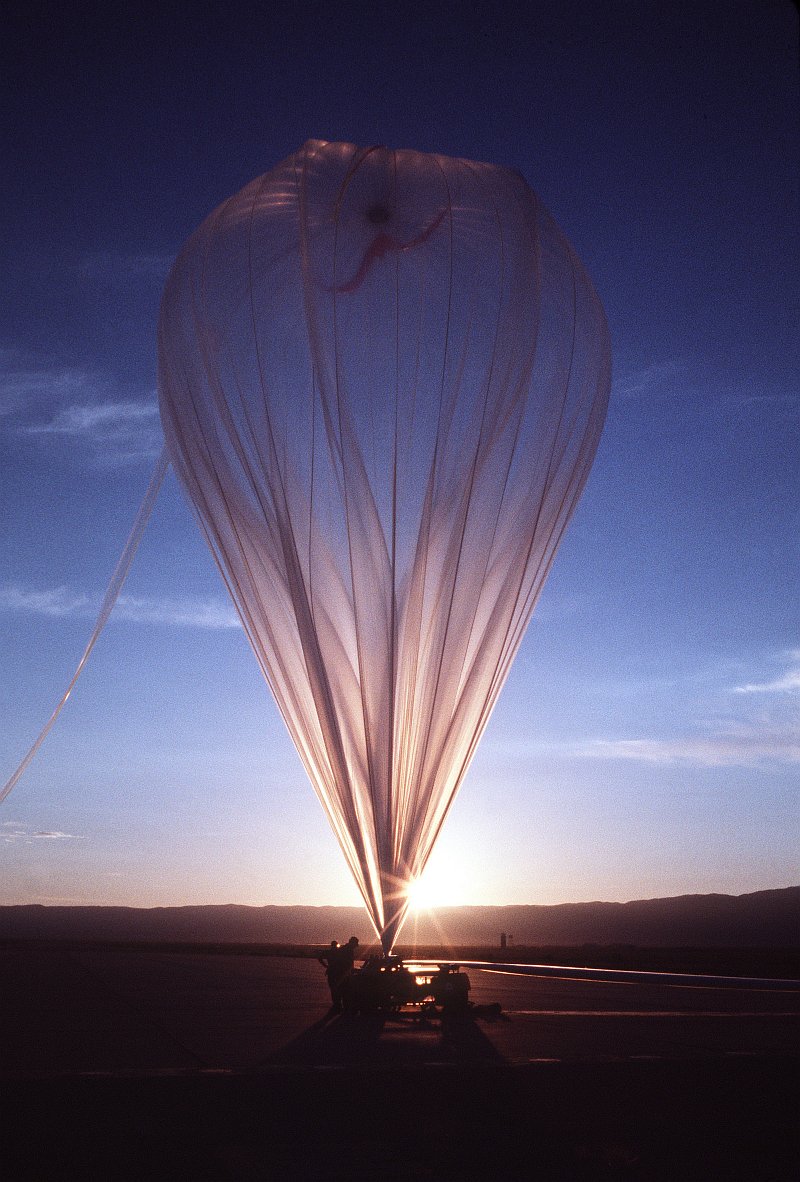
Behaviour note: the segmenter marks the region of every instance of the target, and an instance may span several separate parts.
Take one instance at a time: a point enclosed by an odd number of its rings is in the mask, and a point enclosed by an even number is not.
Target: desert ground
[[[0,949],[0,1065],[5,1131],[0,1142],[0,1175],[4,1180],[66,1178],[276,1179],[583,1178],[796,1180],[800,1173],[800,1143],[796,1099],[800,1082],[800,994],[796,991],[697,988],[515,977],[470,970],[474,1013],[460,1021],[421,1021],[410,1014],[390,1017],[331,1015],[323,969],[311,958],[23,945]]]

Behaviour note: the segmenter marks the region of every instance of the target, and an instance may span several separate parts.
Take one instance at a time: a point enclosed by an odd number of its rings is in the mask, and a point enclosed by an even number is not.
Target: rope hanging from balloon
[[[67,687],[35,741],[19,765],[0,790],[0,801],[4,800],[14,788],[36,755],[59,716],[78,680],[99,637],[106,625],[122,590],[143,534],[152,512],[169,464],[167,448],[163,447],[156,464],[143,499],[124,547],[105,593],[96,622],[80,660]]]

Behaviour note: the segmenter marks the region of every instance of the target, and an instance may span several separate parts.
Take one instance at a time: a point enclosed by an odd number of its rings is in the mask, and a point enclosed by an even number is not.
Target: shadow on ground
[[[500,1054],[481,1028],[476,1016],[447,1017],[432,1020],[409,1014],[349,1014],[329,1013],[265,1061],[264,1065],[277,1064],[320,1067],[349,1066],[389,1067],[396,1066],[420,1066],[433,1063],[443,1064],[501,1062]]]

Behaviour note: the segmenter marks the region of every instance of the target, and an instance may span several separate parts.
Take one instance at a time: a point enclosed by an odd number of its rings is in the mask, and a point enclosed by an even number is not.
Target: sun
[[[464,905],[467,901],[467,882],[463,864],[455,857],[434,856],[420,877],[406,886],[410,912],[430,911],[442,907]]]
[[[424,875],[407,886],[407,893],[409,901],[409,908],[412,913],[424,910],[430,910],[441,905],[441,900],[437,895],[436,884]]]

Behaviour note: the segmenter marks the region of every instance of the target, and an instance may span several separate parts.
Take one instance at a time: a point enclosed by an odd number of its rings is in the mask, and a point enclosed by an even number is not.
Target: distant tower
[[[507,946],[507,937],[505,932],[501,932],[500,937],[500,948],[504,950]]]

